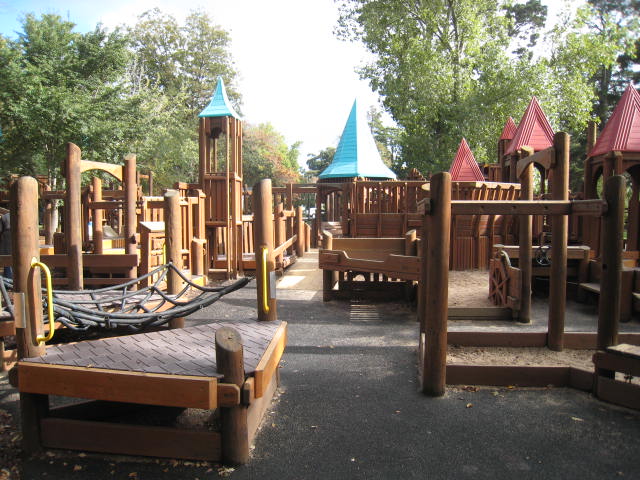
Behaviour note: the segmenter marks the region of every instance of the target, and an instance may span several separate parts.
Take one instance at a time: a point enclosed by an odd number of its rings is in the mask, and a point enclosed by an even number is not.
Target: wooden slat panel
[[[213,409],[217,407],[217,379],[212,377],[197,377],[143,373],[67,366],[30,363],[19,361],[19,390],[22,392],[55,395],[79,398],[191,408]]]
[[[43,447],[90,451],[104,453],[151,456],[199,460],[221,460],[221,443],[220,434],[216,432],[183,430],[166,427],[131,425],[116,423],[95,422],[57,418],[46,418],[41,421],[41,436]]]

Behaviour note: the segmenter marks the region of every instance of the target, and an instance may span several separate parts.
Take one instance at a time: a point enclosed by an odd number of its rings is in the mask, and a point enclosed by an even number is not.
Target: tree
[[[336,151],[336,147],[327,147],[315,155],[309,154],[306,162],[309,172],[311,176],[317,176],[332,163]]]
[[[119,160],[126,152],[126,144],[141,133],[136,128],[134,114],[138,98],[126,96],[121,78],[129,58],[126,38],[118,29],[108,34],[99,24],[93,31],[83,34],[74,32],[74,23],[62,20],[59,16],[47,14],[38,19],[29,13],[22,23],[23,30],[16,40],[0,37],[0,124],[4,136],[0,153],[0,169],[4,172],[31,174],[47,172],[51,178],[55,177],[64,158],[66,142],[74,142],[83,149],[85,158],[107,161]]]
[[[169,187],[176,181],[195,181],[198,170],[198,114],[209,102],[219,75],[224,78],[228,93],[237,108],[241,96],[232,88],[236,75],[229,50],[230,37],[227,32],[215,24],[207,13],[193,10],[187,17],[183,25],[179,24],[174,17],[164,14],[157,8],[142,14],[130,32],[132,38],[133,60],[129,66],[127,75],[130,94],[138,96],[141,100],[139,121],[147,134],[130,146],[138,155],[144,166],[153,169],[158,186]]]
[[[245,125],[243,143],[243,163],[244,183],[250,186],[265,178],[271,178],[275,186],[281,186],[287,183],[297,183],[300,178],[299,166],[297,162],[299,151],[300,141],[290,146],[287,145],[283,135],[276,131],[271,123],[263,123],[256,126],[250,125]]]
[[[372,88],[382,95],[384,105],[400,128],[399,142],[403,159],[398,163],[427,172],[448,169],[461,137],[467,137],[479,161],[494,160],[495,142],[506,117],[513,114],[514,110],[523,109],[535,90],[536,81],[522,81],[522,77],[533,77],[532,73],[537,73],[527,58],[512,58],[508,52],[512,43],[509,33],[518,22],[533,18],[538,23],[544,14],[517,16],[501,9],[495,0],[466,1],[343,0],[337,33],[344,39],[361,40],[375,56],[375,60],[360,71],[361,77],[369,80]]]
[[[217,76],[223,76],[229,97],[237,104],[240,98],[234,87],[236,75],[230,52],[230,35],[215,23],[207,13],[200,10],[192,11],[185,20],[184,25],[179,25],[174,16],[163,14],[157,7],[141,14],[136,25],[130,30],[133,41],[133,47],[143,77],[149,85],[156,87],[165,94],[171,96],[178,95],[184,103],[185,111],[193,118],[206,106],[215,87]]]

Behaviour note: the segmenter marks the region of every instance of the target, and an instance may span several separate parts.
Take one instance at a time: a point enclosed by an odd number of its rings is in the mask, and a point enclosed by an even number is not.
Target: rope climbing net
[[[118,327],[124,327],[136,331],[164,324],[175,318],[184,317],[215,302],[225,295],[241,288],[251,280],[245,277],[229,285],[214,287],[207,287],[191,282],[172,262],[158,267],[143,276],[119,285],[90,290],[69,291],[65,290],[53,290],[53,308],[55,320],[72,330],[84,331],[90,328],[112,329]],[[168,294],[161,289],[171,271],[176,272],[185,283],[178,294]],[[13,281],[4,277],[0,285],[0,294],[4,297],[13,286]],[[153,279],[152,285],[140,287],[142,280]],[[47,306],[45,297],[44,303],[45,311]],[[10,308],[10,302],[4,303]],[[48,319],[45,314],[45,325]]]

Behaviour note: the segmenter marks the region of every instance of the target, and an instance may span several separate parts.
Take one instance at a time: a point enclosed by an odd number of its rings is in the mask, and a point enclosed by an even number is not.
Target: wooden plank
[[[466,384],[471,385],[507,386],[534,387],[544,387],[551,385],[558,387],[569,386],[570,367],[554,366],[531,366],[495,365],[475,365],[447,364],[447,384],[452,385]]]
[[[329,250],[323,250],[319,256],[319,265],[321,269],[326,269],[334,271],[348,271],[377,273],[385,275],[390,278],[406,280],[418,280],[422,261],[419,257],[389,254],[383,261],[354,258],[350,258],[345,251]],[[339,259],[336,262],[336,257],[332,255],[338,255]]]
[[[469,200],[453,200],[451,203],[452,215],[570,215],[572,210],[571,201],[567,200],[553,200],[525,201],[521,200],[509,202],[498,200],[477,201]]]
[[[597,377],[596,396],[600,399],[612,403],[634,409],[640,410],[640,386],[636,385],[617,381],[600,376]]]
[[[579,246],[567,246],[567,258],[570,259],[582,260],[583,259],[588,258],[590,247],[581,245]],[[496,250],[502,250],[506,252],[512,260],[519,258],[519,246],[515,245],[508,245],[496,244],[492,247]],[[539,248],[539,246],[531,245],[531,252],[535,255]],[[549,248],[548,255],[551,259],[551,251]]]
[[[278,375],[273,375],[260,398],[254,399],[248,407],[247,416],[247,422],[248,440],[250,444],[253,441],[266,411],[270,404],[277,389],[279,383],[278,379]]]
[[[212,409],[217,407],[217,379],[213,377],[201,377],[158,374],[44,364],[22,361],[18,363],[19,377],[19,391],[23,392],[111,401],[191,408]]]
[[[569,386],[573,388],[587,392],[592,392],[594,387],[594,373],[592,369],[591,371],[572,367],[570,367],[569,376]]]
[[[640,358],[632,358],[605,352],[596,352],[593,357],[593,360],[597,370],[601,370],[602,369],[625,373],[634,376],[640,376]]]
[[[544,347],[546,344],[546,332],[514,332],[460,331],[450,331],[448,334],[448,343],[453,345],[470,346],[523,347]]]
[[[623,343],[613,346],[607,347],[606,351],[612,353],[636,359],[640,359],[640,346]]]
[[[405,246],[405,240],[403,236],[402,238],[333,238],[333,249],[336,250],[352,251],[357,250],[383,250],[391,252],[403,253]]]
[[[116,454],[133,455],[216,461],[220,460],[221,444],[220,434],[216,432],[184,430],[166,427],[112,423],[55,418],[42,419],[42,443],[44,447]]]
[[[106,172],[110,174],[121,182],[123,181],[123,166],[109,163],[84,160],[80,160],[80,173],[82,173],[91,170],[100,170]]]
[[[607,212],[608,204],[604,201],[600,199],[595,199],[593,200],[576,200],[572,201],[572,215],[585,216],[590,216],[599,217]]]
[[[276,372],[287,342],[287,336],[288,328],[286,322],[282,322],[264,353],[258,365],[255,370],[254,376],[255,380],[255,398],[261,398],[266,392],[269,382]]]
[[[509,320],[513,318],[513,313],[510,308],[502,307],[448,307],[448,315],[450,319],[471,318],[475,319],[496,320]]]

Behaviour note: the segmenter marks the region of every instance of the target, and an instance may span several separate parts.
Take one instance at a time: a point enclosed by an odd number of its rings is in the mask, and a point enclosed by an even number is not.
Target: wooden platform
[[[132,404],[211,410],[220,407],[240,410],[247,419],[247,431],[236,433],[250,442],[277,387],[277,369],[287,341],[287,322],[217,322],[212,324],[76,343],[49,347],[43,357],[24,359],[18,362],[17,384],[20,393],[45,398],[49,395],[95,400],[95,406],[51,409],[45,406],[39,429],[40,444],[45,447],[86,450],[98,452],[211,460],[219,460],[223,457],[225,438],[219,433],[141,425],[127,425],[102,411],[120,410],[123,404],[130,410]],[[225,382],[218,370],[215,347],[215,334],[220,327],[231,327],[240,333],[243,349],[245,380],[241,385]],[[160,434],[165,439],[160,447],[151,439]],[[141,440],[134,442],[122,441],[128,435]],[[179,443],[173,449],[171,441]]]

